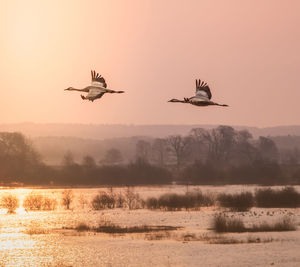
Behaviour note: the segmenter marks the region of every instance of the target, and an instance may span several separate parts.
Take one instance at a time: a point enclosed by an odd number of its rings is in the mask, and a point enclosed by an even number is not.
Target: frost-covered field
[[[75,195],[72,210],[64,210],[60,205],[56,211],[25,211],[21,206],[15,214],[7,214],[5,209],[0,210],[0,263],[4,266],[266,266],[270,265],[281,266],[300,266],[300,236],[299,232],[300,216],[300,209],[285,209],[281,208],[271,209],[253,208],[248,212],[226,212],[229,217],[241,217],[247,226],[264,221],[271,222],[286,216],[291,217],[298,227],[297,231],[283,232],[228,234],[216,235],[210,230],[212,218],[221,210],[217,207],[202,208],[198,211],[152,211],[144,209],[133,210],[121,209],[94,211],[87,204],[84,208],[80,201],[84,199],[89,201],[96,195],[99,190],[107,190],[98,188],[72,189]],[[89,225],[96,225],[103,218],[121,226],[154,225],[181,226],[181,229],[167,233],[148,233],[117,235],[89,232],[79,232],[62,228],[67,227],[74,227],[83,222]],[[210,192],[214,193],[228,192],[255,191],[256,186],[191,187],[179,186],[167,186],[165,187],[137,187],[133,190],[143,198],[170,192],[182,193],[199,189],[203,192]],[[17,196],[20,200],[21,205],[26,196],[32,192],[56,198],[60,202],[62,189],[1,189],[0,198],[9,192]],[[223,244],[222,240],[231,240],[241,241],[233,244]],[[125,188],[114,188],[115,192],[123,191]],[[248,243],[247,240],[257,240],[257,243]],[[214,240],[221,241],[218,245]],[[295,188],[300,192],[300,187]]]

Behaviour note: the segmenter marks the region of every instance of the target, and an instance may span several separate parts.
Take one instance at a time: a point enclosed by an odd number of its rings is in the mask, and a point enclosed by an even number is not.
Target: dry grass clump
[[[146,201],[146,207],[149,209],[162,209],[170,211],[175,211],[185,209],[187,210],[192,209],[198,209],[201,207],[206,206],[210,206],[214,205],[214,199],[211,195],[207,194],[203,194],[203,193],[199,191],[197,192],[189,192],[185,194],[168,193],[164,194],[157,198],[153,197],[148,198]]]
[[[295,208],[300,206],[300,193],[299,193],[292,187],[285,187],[285,188],[277,190],[271,189],[272,188],[260,189],[256,190],[255,194],[255,198],[257,207],[262,207],[267,208],[276,207]]]
[[[293,231],[297,230],[295,225],[289,217],[285,217],[281,219],[276,222],[271,224],[264,222],[263,223],[256,225],[251,226],[253,227],[246,227],[241,219],[232,218],[228,218],[223,215],[217,215],[213,220],[212,224],[212,228],[213,228],[215,232],[220,233],[230,232],[234,233],[251,232],[263,232],[286,231]]]
[[[254,237],[250,236],[247,239],[247,243],[268,243],[276,241],[278,241],[278,238],[277,240],[272,238],[266,238],[262,239],[258,237]]]
[[[27,234],[32,235],[47,234],[49,233],[49,231],[45,229],[33,227],[28,228],[25,232]]]
[[[1,198],[0,205],[1,208],[7,209],[7,213],[11,214],[14,213],[15,213],[15,211],[19,206],[19,201],[17,197],[11,194],[7,195],[6,195]]]
[[[227,232],[245,232],[246,227],[241,219],[228,218],[222,215],[218,215],[213,219],[213,223],[212,227],[215,231],[216,232],[220,233]]]
[[[216,237],[212,237],[208,242],[210,244],[238,244],[257,243],[267,243],[275,241],[274,239],[270,238],[262,239],[258,237],[249,237],[245,240],[238,239],[230,237],[218,236],[214,236]]]
[[[156,232],[146,233],[144,238],[147,240],[152,241],[163,240],[167,240],[172,239],[172,238],[171,234],[167,231],[163,232]]]
[[[233,194],[226,194],[224,193],[219,195],[217,199],[221,207],[224,207],[229,208],[233,211],[247,211],[253,207],[254,205],[254,198],[252,193],[250,192],[241,192],[243,193]]]
[[[112,222],[110,220],[104,219],[99,222],[98,226],[94,227],[92,227],[84,223],[80,223],[77,227],[73,228],[74,229],[78,231],[91,231],[104,233],[115,234],[137,233],[146,233],[151,232],[168,231],[175,230],[179,229],[179,227],[167,226],[149,226],[145,225],[137,226],[125,226],[123,227]],[[63,228],[66,229],[73,229],[71,228]]]
[[[27,210],[35,211],[44,210],[55,210],[57,205],[57,203],[56,199],[54,199],[40,195],[36,194],[29,194],[25,199],[23,203],[23,207]]]
[[[177,227],[167,226],[149,226],[145,225],[137,226],[128,226],[124,227],[111,223],[107,223],[105,224],[100,224],[95,228],[93,229],[97,232],[108,233],[112,234],[116,234],[135,233],[156,232],[159,231],[167,231],[179,229]]]
[[[283,218],[272,224],[269,224],[265,222],[262,223],[257,225],[254,224],[250,229],[253,232],[261,232],[286,231],[295,231],[297,227],[296,226],[291,219],[292,218],[287,217],[283,217]]]
[[[240,244],[245,242],[242,240],[236,239],[231,237],[227,237],[219,236],[220,237],[215,237],[210,239],[208,242],[210,244]]]
[[[275,239],[271,238],[263,238],[250,236],[246,239],[235,238],[217,234],[218,235],[213,235],[206,233],[199,234],[191,233],[187,233],[179,234],[167,232],[160,232],[158,233],[149,233],[145,234],[145,239],[151,241],[158,241],[162,240],[171,239],[181,242],[194,242],[198,241],[203,242],[210,244],[237,244],[260,243],[267,243],[271,242],[276,241]]]
[[[48,229],[44,229],[39,226],[40,225],[34,222],[32,222],[27,228],[25,231],[26,234],[33,235],[48,234],[49,232],[49,230]]]

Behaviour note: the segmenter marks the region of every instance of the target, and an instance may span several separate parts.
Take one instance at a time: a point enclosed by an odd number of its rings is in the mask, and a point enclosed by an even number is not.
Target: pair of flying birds
[[[91,85],[86,87],[82,89],[78,89],[71,87],[64,89],[70,91],[77,91],[89,93],[85,96],[81,95],[81,98],[84,100],[94,101],[95,100],[102,97],[106,93],[124,93],[124,91],[118,91],[112,90],[107,88],[107,85],[104,78],[100,75],[94,71],[91,71],[92,80]],[[223,106],[229,106],[225,104],[219,104],[212,101],[211,100],[212,95],[208,84],[204,82],[200,80],[196,80],[196,92],[195,96],[189,98],[185,98],[182,100],[172,99],[167,102],[180,103],[187,103],[198,106],[208,106],[212,105]]]

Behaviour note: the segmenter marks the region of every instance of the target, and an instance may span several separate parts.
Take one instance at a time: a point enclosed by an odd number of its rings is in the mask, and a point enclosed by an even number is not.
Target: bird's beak
[[[68,88],[63,90],[66,90],[64,91],[68,90]]]

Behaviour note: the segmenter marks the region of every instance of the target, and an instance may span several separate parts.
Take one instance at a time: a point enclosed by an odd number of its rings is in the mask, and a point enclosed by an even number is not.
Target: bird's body
[[[88,100],[93,102],[96,99],[100,98],[106,93],[124,93],[124,91],[117,91],[109,89],[107,89],[107,85],[104,78],[100,75],[94,71],[91,71],[92,81],[91,85],[83,88],[82,89],[78,89],[71,87],[70,87],[64,90],[72,91],[76,91],[85,92],[89,93],[85,96],[81,95],[81,98],[84,100]]]
[[[229,106],[225,104],[219,104],[212,101],[211,100],[212,95],[209,87],[207,84],[199,79],[200,80],[196,80],[196,92],[195,96],[188,98],[184,98],[184,100],[172,99],[167,102],[180,103],[187,103],[198,106],[209,106],[213,105],[222,106]]]

